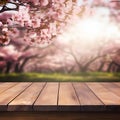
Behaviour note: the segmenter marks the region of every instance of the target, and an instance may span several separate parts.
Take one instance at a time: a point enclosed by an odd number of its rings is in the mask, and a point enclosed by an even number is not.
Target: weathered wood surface
[[[71,110],[72,111],[76,110],[80,110],[80,104],[78,98],[74,89],[72,85],[72,83],[60,83],[59,95],[58,102],[58,108],[60,111],[64,111],[65,110],[66,111]]]
[[[49,111],[47,110],[52,111],[57,110],[57,102],[58,88],[58,83],[47,83],[43,90],[34,104],[34,110],[39,111]]]
[[[0,111],[120,111],[120,83],[105,83],[107,82],[101,83],[91,82],[87,83],[71,82],[59,82],[61,83],[55,82],[56,83],[48,82],[49,83],[41,82],[32,83],[30,82],[22,82],[14,83],[7,82],[3,83],[0,83]]]

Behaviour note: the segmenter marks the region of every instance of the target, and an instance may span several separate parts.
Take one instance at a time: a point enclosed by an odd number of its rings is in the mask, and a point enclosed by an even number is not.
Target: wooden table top
[[[12,82],[14,83],[8,82],[4,82],[6,83],[0,83],[0,111],[120,111],[120,83],[118,82],[114,82],[110,83],[102,82],[99,83],[95,82],[88,82],[84,83],[76,82]]]

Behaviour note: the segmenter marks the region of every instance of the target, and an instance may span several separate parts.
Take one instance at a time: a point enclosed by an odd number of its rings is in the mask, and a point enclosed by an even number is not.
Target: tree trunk
[[[0,68],[0,73],[4,72],[3,71],[3,68]]]
[[[14,71],[15,73],[19,73],[20,72],[19,69],[19,62],[15,64],[15,68]]]
[[[109,65],[107,71],[107,72],[111,72],[111,69],[113,65],[113,60]]]
[[[87,72],[88,70],[88,66],[84,66],[81,68],[81,72]]]
[[[23,69],[26,64],[30,58],[25,58],[22,63],[19,67],[19,72],[23,72]]]
[[[116,68],[115,72],[120,72],[120,64],[119,64],[115,62],[114,63],[114,64]]]
[[[120,67],[118,68],[117,68],[116,72],[120,72]]]
[[[105,64],[105,62],[101,62],[101,63],[98,69],[98,72],[102,72],[103,68]]]
[[[8,61],[6,67],[5,73],[8,74],[10,71],[12,64],[13,63]]]

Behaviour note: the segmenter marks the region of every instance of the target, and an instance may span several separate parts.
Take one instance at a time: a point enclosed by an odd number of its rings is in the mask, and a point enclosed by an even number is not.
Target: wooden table
[[[119,113],[120,109],[120,83],[114,82],[110,83],[102,82],[98,83],[94,82],[81,83],[77,82],[46,82],[33,82],[35,83],[29,82],[15,82],[13,83],[7,82],[3,83],[0,83],[0,113],[11,114],[10,110],[11,111],[15,111],[13,112],[16,113],[16,111],[21,112],[24,114],[28,113],[33,114],[31,113],[36,114],[41,112],[44,114],[46,111],[49,115],[50,112],[57,112],[54,114],[59,114],[60,112],[65,115],[65,111],[70,112],[68,113],[74,114],[78,113],[80,114],[84,114],[89,112],[91,116],[93,113],[97,113],[93,115],[93,116],[100,113],[109,113],[108,117],[110,114],[111,116],[111,112],[117,114],[115,113]],[[25,111],[27,112],[25,113],[22,112]]]

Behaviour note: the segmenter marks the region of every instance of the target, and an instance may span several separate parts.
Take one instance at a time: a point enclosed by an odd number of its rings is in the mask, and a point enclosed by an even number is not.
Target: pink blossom
[[[41,5],[44,6],[48,5],[49,1],[47,0],[40,0]]]
[[[33,29],[34,28],[40,27],[41,20],[37,18],[38,19],[33,19],[32,22]]]
[[[3,25],[1,21],[0,22],[0,26],[2,26]]]

